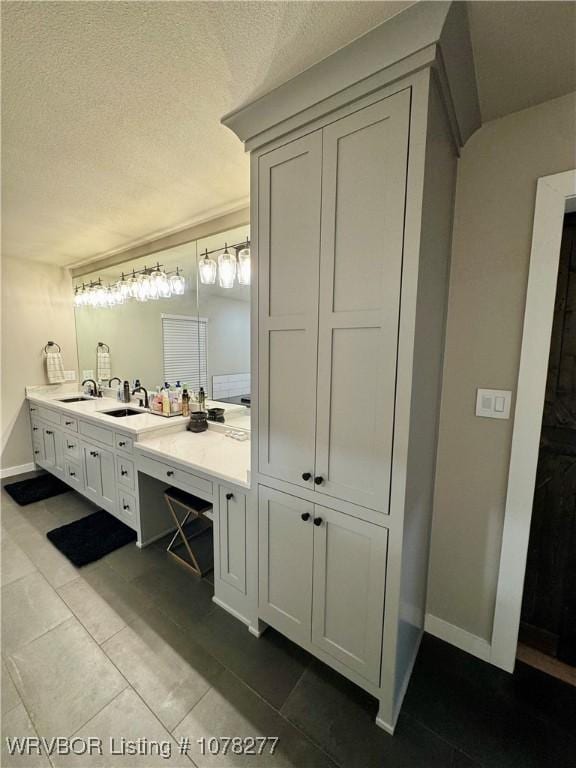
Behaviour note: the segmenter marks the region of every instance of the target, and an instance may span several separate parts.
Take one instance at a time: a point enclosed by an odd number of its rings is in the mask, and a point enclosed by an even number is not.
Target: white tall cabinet
[[[257,616],[379,698],[378,724],[392,733],[423,632],[456,160],[459,148],[479,123],[473,65],[464,4],[438,3],[414,6],[257,101],[223,119],[251,151],[253,266],[253,474],[258,500],[258,561],[247,566],[258,570]]]

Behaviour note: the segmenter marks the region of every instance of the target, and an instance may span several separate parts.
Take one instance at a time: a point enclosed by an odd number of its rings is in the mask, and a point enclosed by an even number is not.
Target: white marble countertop
[[[77,393],[59,393],[54,395],[36,394],[28,394],[28,400],[36,404],[56,410],[74,417],[79,418],[132,435],[138,435],[148,432],[184,424],[189,419],[179,416],[164,418],[139,408],[133,403],[123,403],[109,397],[95,398],[72,403],[58,402],[59,398],[70,397]],[[128,408],[142,412],[137,415],[133,415],[125,417],[114,417],[103,412],[122,408]]]
[[[250,439],[241,442],[226,436],[226,432],[219,429],[209,429],[205,432],[195,433],[184,430],[160,436],[145,438],[134,446],[136,452],[153,459],[163,460],[179,466],[183,469],[193,469],[245,488],[250,488]]]
[[[81,395],[77,386],[62,385],[58,387],[27,387],[27,397],[29,401],[67,414],[74,417],[83,419],[136,437],[140,435],[161,430],[173,432],[175,428],[180,429],[187,423],[189,417],[175,416],[168,418],[157,415],[140,408],[134,403],[123,403],[112,397],[93,398],[77,402],[59,402],[63,398]],[[249,429],[249,418],[242,415],[246,408],[230,407],[227,411],[227,418],[231,427]],[[137,415],[122,417],[114,417],[103,412],[123,408],[128,408],[142,412]],[[238,422],[235,420],[238,411]],[[207,405],[213,405],[210,400]]]

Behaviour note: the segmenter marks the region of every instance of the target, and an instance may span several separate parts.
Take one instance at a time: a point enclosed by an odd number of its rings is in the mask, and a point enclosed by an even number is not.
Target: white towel
[[[48,381],[50,384],[61,383],[65,381],[64,368],[62,356],[60,352],[46,352],[46,368]]]
[[[101,349],[97,349],[97,379],[102,381],[111,379],[111,360],[110,353]]]

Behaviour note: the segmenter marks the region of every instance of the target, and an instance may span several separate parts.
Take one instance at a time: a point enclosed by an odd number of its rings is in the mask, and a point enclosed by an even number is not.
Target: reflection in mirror
[[[198,301],[199,321],[207,323],[207,391],[210,398],[221,402],[240,405],[250,405],[250,286],[239,284],[237,270],[231,287],[221,287],[220,273],[222,261],[218,259],[225,254],[226,244],[229,253],[237,263],[237,251],[243,249],[250,235],[248,226],[244,226],[197,241],[198,261],[203,262],[207,250],[210,258],[217,264],[217,274],[212,284],[202,283],[202,272],[200,267],[198,283]]]
[[[227,408],[226,421],[235,406],[234,419],[237,426],[249,427],[250,377],[250,286],[239,284],[237,274],[230,288],[221,287],[218,272],[218,258],[227,244],[235,259],[249,237],[249,226],[244,226],[88,274],[75,280],[76,286],[94,284],[89,297],[79,301],[75,310],[80,374],[82,378],[107,379],[114,377],[129,381],[132,389],[137,379],[152,393],[166,382],[170,385],[187,384],[192,395],[202,386],[209,399],[222,400]],[[169,297],[149,297],[144,302],[142,282],[158,263],[169,278],[177,273],[184,278],[184,292],[180,295],[175,290],[163,290]],[[217,265],[216,281],[211,286],[201,283],[198,273],[198,262],[207,249]],[[140,284],[136,298],[126,296],[119,304],[121,293],[130,294],[136,281]],[[119,286],[119,290],[103,292],[105,288]],[[97,354],[99,349],[110,354]]]
[[[133,298],[127,299],[124,303],[106,307],[85,305],[75,309],[80,375],[84,378],[102,379],[117,376],[123,380],[127,379],[132,387],[137,378],[149,391],[164,383],[163,342],[162,314],[175,314],[195,318],[197,314],[196,261],[196,243],[192,242],[147,257],[134,260],[86,275],[76,282],[85,285],[100,279],[104,285],[114,285],[124,275],[130,283],[130,278],[139,277],[138,272],[159,262],[165,272],[171,275],[178,269],[185,282],[184,294],[164,298],[151,299],[144,301]],[[98,368],[97,352],[99,341],[110,348],[109,367],[110,376],[106,376],[107,371]]]

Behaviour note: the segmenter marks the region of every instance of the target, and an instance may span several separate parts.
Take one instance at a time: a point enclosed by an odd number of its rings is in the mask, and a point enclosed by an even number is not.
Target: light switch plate
[[[77,377],[76,371],[72,370],[65,370],[64,372],[64,376],[66,381],[75,381]]]
[[[482,389],[478,389],[476,401],[476,416],[499,419],[509,419],[512,395],[511,391],[504,390]]]

